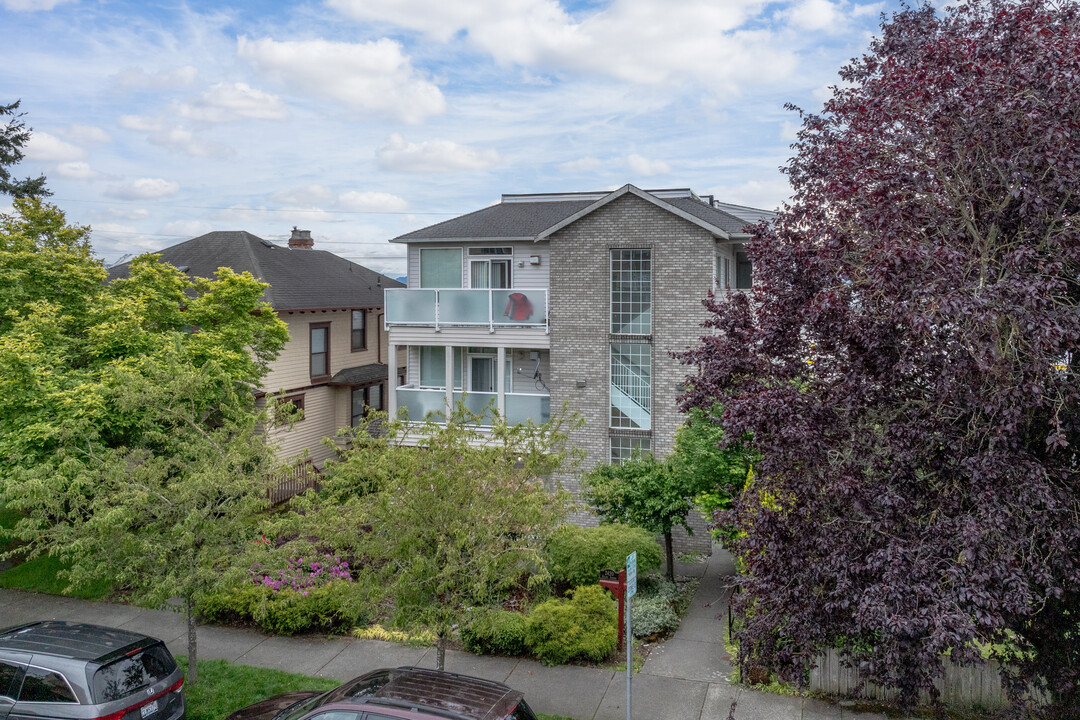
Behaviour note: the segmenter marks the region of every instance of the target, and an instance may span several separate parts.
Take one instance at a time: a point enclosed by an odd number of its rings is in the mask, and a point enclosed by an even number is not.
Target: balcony
[[[516,327],[541,328],[548,332],[548,290],[544,288],[513,288],[509,289],[385,289],[385,324],[387,328],[405,326],[432,327],[438,330],[442,327],[486,327],[493,333],[500,327]]]
[[[505,392],[504,418],[511,424],[520,424],[530,420],[535,424],[540,424],[550,421],[550,398],[547,394],[517,393]],[[446,391],[442,389],[421,389],[412,384],[396,387],[396,401],[399,408],[407,408],[409,420],[420,421],[430,412],[443,413],[446,407]],[[455,391],[453,397],[455,404],[464,401],[466,408],[479,415],[484,414],[490,404],[497,404],[498,393],[465,392]],[[490,413],[481,422],[481,426],[490,426]]]

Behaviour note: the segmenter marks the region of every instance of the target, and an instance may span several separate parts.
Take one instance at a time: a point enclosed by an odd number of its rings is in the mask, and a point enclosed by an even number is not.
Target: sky
[[[405,274],[404,246],[386,241],[403,233],[491,205],[504,193],[598,191],[630,183],[646,189],[684,187],[734,203],[775,210],[789,195],[784,166],[801,120],[785,103],[818,112],[845,62],[864,53],[884,14],[900,9],[897,0],[798,0],[772,3],[753,0],[258,0],[0,0],[5,62],[0,65],[0,105],[18,100],[33,135],[15,177],[45,173],[53,198],[71,222],[91,226],[93,248],[107,265],[215,230],[244,230],[283,244],[294,227],[311,230],[316,246],[395,277]]]

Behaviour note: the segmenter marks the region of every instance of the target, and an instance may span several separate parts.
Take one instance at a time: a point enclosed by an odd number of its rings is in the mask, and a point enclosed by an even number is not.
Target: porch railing
[[[384,290],[385,313],[384,320],[386,327],[403,326],[433,327],[437,330],[444,326],[487,327],[491,333],[500,327],[533,327],[548,330],[548,290],[543,288],[477,289],[409,289],[395,288]]]
[[[306,460],[293,466],[285,472],[274,486],[268,489],[268,496],[271,506],[277,506],[310,489],[319,489],[321,473],[311,460]]]

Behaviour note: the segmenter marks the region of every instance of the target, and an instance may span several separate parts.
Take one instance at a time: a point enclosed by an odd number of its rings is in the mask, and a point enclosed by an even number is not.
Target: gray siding
[[[549,258],[549,244],[545,241],[537,243],[527,242],[470,242],[459,245],[444,243],[409,243],[408,250],[407,279],[409,288],[420,288],[420,250],[429,248],[446,249],[459,246],[463,251],[462,288],[469,288],[468,267],[468,247],[512,247],[514,251],[512,267],[512,286],[518,288],[547,288],[549,284],[550,265]],[[530,263],[531,256],[540,256],[540,262],[537,266]]]

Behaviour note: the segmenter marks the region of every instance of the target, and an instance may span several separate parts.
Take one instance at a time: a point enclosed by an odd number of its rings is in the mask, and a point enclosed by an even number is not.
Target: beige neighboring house
[[[294,229],[287,248],[242,231],[215,231],[159,251],[160,258],[191,276],[212,277],[219,267],[228,267],[239,273],[246,271],[270,285],[264,296],[288,327],[290,339],[270,368],[259,396],[282,395],[304,413],[292,428],[273,431],[273,438],[283,459],[308,458],[319,467],[336,452],[322,441],[337,436],[338,430],[356,423],[370,409],[383,409],[387,401],[387,381],[395,372],[404,375],[404,348],[391,360],[383,306],[384,289],[403,288],[402,283],[326,251],[316,250],[309,231]],[[128,276],[127,263],[109,269],[109,279]]]

